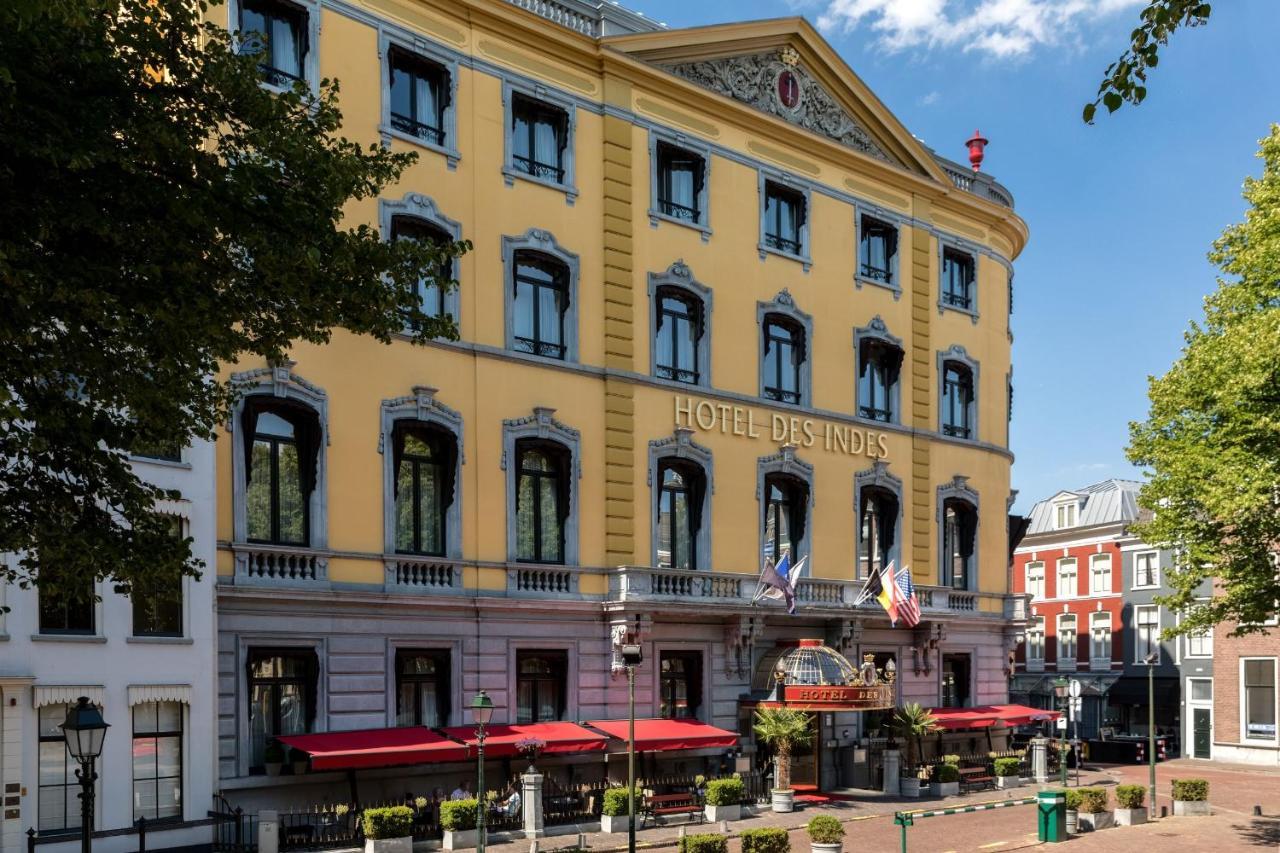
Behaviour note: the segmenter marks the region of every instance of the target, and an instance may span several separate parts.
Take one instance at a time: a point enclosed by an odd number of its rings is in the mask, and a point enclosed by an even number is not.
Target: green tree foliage
[[[810,741],[813,736],[813,715],[785,707],[766,707],[756,711],[753,729],[757,739],[775,750],[775,770],[776,790],[790,790],[791,756],[794,748]]]
[[[408,326],[421,338],[457,336],[451,319],[423,315],[417,293],[420,280],[439,280],[445,261],[470,247],[383,241],[376,229],[343,220],[351,203],[375,198],[396,181],[415,156],[341,138],[336,81],[277,95],[260,86],[255,57],[237,54],[231,34],[205,21],[209,4],[187,0],[16,0],[0,4],[0,284],[0,461],[0,552],[23,553],[21,563],[0,567],[0,582],[37,583],[50,594],[82,598],[94,580],[109,580],[125,592],[202,568],[152,505],[164,492],[140,481],[129,467],[126,448],[182,446],[225,423],[234,391],[212,379],[221,365],[281,358],[295,341],[325,343],[336,326],[386,342]]]
[[[1146,98],[1147,71],[1158,66],[1160,48],[1167,44],[1169,37],[1180,28],[1198,26],[1208,22],[1212,5],[1201,0],[1151,0],[1140,14],[1140,25],[1132,31],[1130,45],[1117,61],[1107,68],[1096,98],[1083,108],[1083,121],[1092,123],[1099,105],[1105,106],[1108,112],[1114,112],[1126,102],[1137,105]]]
[[[1250,203],[1243,222],[1228,227],[1209,256],[1222,272],[1216,291],[1206,298],[1203,321],[1191,325],[1181,356],[1165,375],[1149,381],[1150,411],[1146,422],[1131,424],[1130,461],[1148,468],[1151,476],[1139,495],[1141,504],[1152,511],[1152,517],[1135,526],[1135,532],[1147,542],[1177,552],[1177,566],[1167,577],[1174,591],[1159,601],[1185,615],[1168,635],[1204,630],[1224,621],[1242,623],[1236,633],[1247,633],[1275,613],[1280,591],[1275,554],[1280,537],[1280,351],[1280,125],[1273,125],[1270,136],[1261,141],[1262,177],[1245,180],[1244,197]],[[1221,587],[1209,602],[1196,602],[1201,584],[1216,577]]]

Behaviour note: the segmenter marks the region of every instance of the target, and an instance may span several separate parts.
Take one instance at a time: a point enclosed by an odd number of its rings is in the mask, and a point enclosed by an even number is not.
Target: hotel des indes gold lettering
[[[819,446],[826,451],[877,458],[888,458],[887,435],[882,432],[775,413],[760,414],[751,408],[676,395],[674,399],[675,426],[756,439],[764,438],[775,443],[789,444],[803,448]]]

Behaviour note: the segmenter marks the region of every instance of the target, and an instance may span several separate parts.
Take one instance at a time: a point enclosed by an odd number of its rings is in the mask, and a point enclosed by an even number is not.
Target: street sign
[[[1056,721],[1056,728],[1063,731],[1067,730],[1067,719],[1064,717],[1059,717]]]
[[[1082,692],[1082,687],[1081,682],[1077,679],[1071,679],[1069,682],[1069,694],[1072,699],[1079,699]]]

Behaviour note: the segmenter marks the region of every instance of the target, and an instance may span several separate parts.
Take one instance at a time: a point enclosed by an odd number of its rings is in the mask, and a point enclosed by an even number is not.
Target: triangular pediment
[[[950,184],[928,149],[911,134],[803,18],[790,18],[619,36],[605,39],[603,44],[707,90],[745,104],[761,112],[800,127],[867,156]]]

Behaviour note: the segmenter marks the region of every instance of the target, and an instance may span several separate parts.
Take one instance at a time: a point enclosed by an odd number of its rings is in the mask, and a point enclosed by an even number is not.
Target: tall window
[[[252,399],[244,406],[244,434],[251,437],[248,446],[246,508],[248,540],[255,542],[282,545],[307,545],[310,538],[310,495],[314,487],[320,432],[319,421],[314,411],[278,402]]]
[[[705,171],[705,161],[697,154],[664,142],[658,142],[656,146],[657,160],[657,174],[658,210],[664,215],[694,223],[701,223],[703,211],[698,207],[702,194]]]
[[[897,250],[897,230],[894,226],[869,216],[862,216],[859,243],[859,276],[894,287],[893,275]]]
[[[1030,562],[1026,565],[1026,591],[1034,599],[1045,599],[1045,565],[1042,561]]]
[[[516,492],[517,559],[524,562],[564,563],[565,529],[568,516],[570,479],[568,451],[562,445],[535,440],[520,440],[515,443],[518,462]]]
[[[562,109],[520,94],[513,94],[512,113],[512,162],[514,169],[540,179],[561,183],[565,181],[565,167],[564,156],[568,138],[568,114]]]
[[[398,726],[418,726],[435,727],[448,725],[450,701],[449,678],[450,672],[448,652],[441,650],[426,651],[399,649],[396,654],[396,709]]]
[[[38,592],[39,620],[39,634],[93,635],[96,629],[94,585],[91,579],[79,585],[78,595],[58,594]],[[51,580],[57,569],[44,569],[45,575]]]
[[[1136,553],[1134,559],[1134,587],[1158,587],[1160,582],[1159,554],[1156,550]]]
[[[523,651],[517,653],[517,723],[528,723],[556,721],[563,719],[565,709],[567,655],[564,651]]]
[[[861,490],[858,550],[858,577],[864,578],[873,572],[877,573],[887,565],[894,547],[899,505],[897,497],[889,490],[868,485]]]
[[[942,301],[944,305],[966,311],[974,310],[973,288],[975,268],[973,255],[947,248],[943,252],[942,275]]]
[[[1148,656],[1154,654],[1156,663],[1160,663],[1160,622],[1159,607],[1155,605],[1143,605],[1134,607],[1136,628],[1135,657],[1135,663],[1145,663]]]
[[[665,718],[696,718],[701,704],[702,684],[702,655],[698,652],[662,651],[660,655],[660,681],[659,716]]]
[[[967,439],[974,438],[972,426],[975,395],[972,371],[962,363],[949,361],[943,363],[942,413],[943,431],[945,435]]]
[[[701,515],[706,478],[700,468],[694,464],[673,460],[664,460],[658,467],[659,477],[657,543],[657,561],[660,568],[695,569],[698,563],[697,538],[702,522]]]
[[[561,263],[547,256],[532,252],[520,251],[515,254],[514,291],[514,310],[515,348],[520,351],[561,360],[566,358],[565,332],[564,328],[569,296],[569,270]]]
[[[1073,502],[1055,505],[1055,529],[1067,529],[1076,525],[1076,510],[1078,506]]]
[[[445,283],[453,279],[452,261],[445,261],[433,276],[424,278],[418,282],[417,289],[422,312],[433,317],[440,317],[447,313],[445,306]],[[392,240],[409,239],[441,246],[452,243],[452,237],[440,228],[416,218],[408,216],[394,216],[391,220],[391,236]]]
[[[163,578],[150,584],[135,584],[131,593],[133,617],[133,636],[181,637],[183,632],[183,616],[182,577],[167,575]],[[184,535],[182,518],[172,517],[171,522],[174,537],[180,538]]]
[[[248,657],[249,747],[251,772],[262,772],[266,744],[276,736],[305,733],[310,730],[314,716],[318,664],[314,651],[276,650],[251,650]]]
[[[444,118],[449,99],[449,74],[443,67],[401,49],[392,47],[389,52],[390,82],[390,120],[392,127],[399,131],[422,139],[436,145],[443,145],[445,141]]]
[[[1106,594],[1112,591],[1111,555],[1107,554],[1095,554],[1090,558],[1091,564],[1091,589],[1094,594]]]
[[[903,351],[887,342],[873,339],[866,339],[860,342],[859,352],[858,409],[860,417],[888,423],[896,422],[897,416],[894,407]]]
[[[1046,621],[1044,616],[1034,618],[1028,628],[1027,633],[1026,658],[1028,663],[1036,663],[1043,665],[1045,654],[1045,639]]]
[[[61,726],[65,721],[70,706],[65,703],[42,706],[38,711],[38,829],[41,833],[77,830],[80,826],[81,818],[79,793],[80,785],[76,776],[77,762],[69,756]]]
[[[1277,737],[1276,718],[1276,658],[1264,659],[1242,659],[1242,702],[1245,739],[1274,741]]]
[[[969,654],[943,654],[942,659],[942,687],[943,705],[947,707],[970,707],[971,658]]]
[[[801,404],[801,370],[806,357],[806,344],[803,328],[777,315],[767,315],[764,320],[763,333],[764,360],[763,394],[766,399],[795,404]]]
[[[769,248],[797,255],[803,254],[803,229],[806,215],[804,195],[770,181],[765,182],[764,243]]]
[[[149,820],[179,820],[182,816],[183,737],[183,704],[176,702],[149,702],[136,705],[132,708],[133,723],[132,754],[133,776],[133,817],[135,821],[143,817]]]
[[[974,579],[974,557],[977,523],[977,514],[975,508],[965,500],[949,499],[944,502],[944,547],[943,551],[944,567],[944,582],[955,589],[969,589]]]
[[[1058,655],[1058,665],[1060,669],[1074,669],[1077,661],[1077,617],[1073,614],[1063,614],[1058,617],[1057,633]]]
[[[306,57],[309,49],[308,38],[307,11],[283,0],[241,0],[239,28],[244,37],[242,52],[259,56],[259,69],[266,81],[273,86],[287,88],[304,79]]]
[[[794,560],[804,556],[794,552],[795,548],[803,539],[807,501],[807,487],[803,482],[784,475],[768,475],[765,480],[765,505],[764,527],[765,531],[764,556],[777,561],[784,552],[791,551]]]
[[[674,288],[660,288],[656,294],[657,327],[656,354],[656,373],[659,377],[697,385],[701,379],[699,372],[699,349],[704,327],[703,309],[701,301]]]
[[[457,458],[457,444],[453,434],[437,426],[408,421],[398,421],[393,432],[395,472],[395,539],[397,552],[435,556],[446,556],[448,510],[454,499],[454,475]]]
[[[1079,591],[1077,569],[1077,562],[1075,558],[1063,558],[1058,561],[1057,568],[1057,593],[1059,598],[1069,598],[1076,597]]]
[[[1187,656],[1192,657],[1213,657],[1213,628],[1209,627],[1187,635]]]
[[[1090,615],[1090,660],[1100,664],[1104,668],[1109,669],[1112,655],[1112,631],[1111,614],[1107,612],[1095,612]]]

